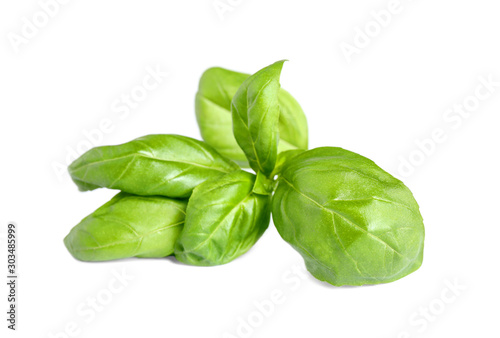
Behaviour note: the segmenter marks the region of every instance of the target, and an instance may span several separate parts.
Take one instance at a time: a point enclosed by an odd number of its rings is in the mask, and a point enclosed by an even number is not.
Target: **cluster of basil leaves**
[[[359,285],[392,282],[420,268],[423,255],[424,228],[418,205],[407,187],[368,159],[355,153],[336,147],[325,147],[308,150],[307,120],[299,104],[289,93],[280,88],[279,80],[284,61],[279,61],[250,76],[221,68],[210,68],[202,76],[196,98],[196,115],[204,142],[180,135],[148,135],[121,145],[99,147],[89,150],[68,167],[72,178],[82,192],[103,187],[122,191],[74,227],[64,240],[66,247],[75,258],[86,261],[99,261],[133,257],[164,257],[174,254],[179,261],[190,265],[210,266],[228,263],[249,250],[267,229],[272,211],[274,222],[281,236],[303,256],[308,270],[317,278],[335,285]],[[240,168],[249,166],[255,174]]]

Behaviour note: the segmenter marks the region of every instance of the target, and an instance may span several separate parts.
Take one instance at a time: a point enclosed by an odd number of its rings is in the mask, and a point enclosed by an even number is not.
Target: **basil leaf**
[[[208,266],[224,264],[229,262],[248,251],[261,236],[267,228],[270,220],[270,196],[258,195],[251,192],[255,182],[255,175],[240,170],[228,174],[218,179],[207,181],[196,187],[188,203],[187,210],[186,223],[177,243],[175,251],[176,258],[182,262],[193,265]]]
[[[236,164],[220,155],[210,146],[198,140],[178,135],[148,135],[120,145],[99,147],[91,149],[76,160],[69,167],[70,175],[81,191],[93,190],[102,187],[120,190],[139,195],[159,195],[176,198],[183,198],[188,197],[197,185],[209,179],[218,177],[224,174],[239,169]]]
[[[231,101],[238,89],[249,75],[231,71],[220,68],[210,68],[200,77],[199,88],[195,100],[195,110],[198,124],[202,138],[209,144],[215,148],[221,154],[233,160],[238,164],[242,166],[248,166],[248,162],[244,154],[237,144],[232,131]]]
[[[278,99],[280,111],[279,118],[279,140],[278,153],[280,153],[288,150],[297,149],[308,150],[308,126],[306,117],[301,107],[292,95],[283,89],[280,89]]]
[[[195,108],[198,125],[203,139],[220,153],[236,162],[243,167],[248,167],[248,160],[236,141],[232,129],[231,101],[239,88],[250,75],[217,67],[213,67],[205,71],[200,79],[199,86],[195,101]],[[308,137],[307,122],[304,112],[298,103],[288,92],[281,88],[278,97],[280,113],[279,120],[279,126],[280,138],[278,146],[278,152],[299,148],[306,150],[308,146]]]
[[[253,74],[247,79],[238,90],[233,98],[231,106],[231,110],[233,118],[233,133],[238,144],[245,154],[249,162],[251,168],[256,172],[260,171],[266,175],[270,175],[274,168],[277,156],[279,137],[278,120],[279,122],[279,110],[278,95],[280,87],[279,80],[284,61],[279,61]]]
[[[76,259],[84,261],[102,261],[133,257],[164,257],[173,254],[175,242],[181,232],[185,217],[186,201],[177,200],[159,196],[147,197],[132,195],[125,193],[119,193],[109,201],[84,219],[70,231],[64,240],[67,249]]]
[[[287,163],[279,180],[279,184],[273,199],[273,220],[282,238],[293,246],[304,258],[307,268],[316,278],[334,285],[356,285],[386,283],[399,279],[418,269],[423,260],[424,227],[418,205],[409,189],[403,183],[384,171],[367,158],[340,148],[324,147],[304,152]]]

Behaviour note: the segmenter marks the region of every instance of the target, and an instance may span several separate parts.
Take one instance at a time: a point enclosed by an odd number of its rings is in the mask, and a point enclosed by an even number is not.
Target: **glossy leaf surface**
[[[409,189],[403,183],[384,171],[367,158],[340,148],[326,147],[307,151],[295,157],[286,164],[279,180],[279,184],[273,199],[273,220],[281,236],[302,255],[309,271],[317,278],[335,285],[356,285],[386,283],[402,278],[420,267],[423,258],[424,228],[418,205]]]
[[[270,196],[259,195],[252,192],[255,181],[255,175],[239,170],[226,175],[218,179],[210,180],[196,187],[189,201],[187,209],[186,224],[177,243],[175,253],[177,259],[182,262],[193,265],[210,266],[224,264],[229,262],[248,251],[261,236],[267,228],[270,220]]]
[[[236,164],[217,153],[212,147],[205,143],[191,138],[177,135],[148,135],[120,145],[97,147],[86,152],[69,166],[70,175],[81,191],[93,190],[102,187],[120,190],[139,195],[160,195],[175,198],[183,198],[188,197],[197,185],[209,179],[221,176],[239,168]]]
[[[201,134],[204,140],[211,145],[221,154],[235,161],[242,166],[248,166],[248,160],[236,141],[233,132],[231,109],[231,101],[241,85],[251,75],[232,71],[218,67],[214,67],[205,71],[200,80],[195,102],[196,115]],[[284,89],[280,88],[278,96],[279,108],[279,129],[280,137],[278,145],[278,152],[299,148],[305,150],[308,146],[308,135],[307,122],[304,112],[296,100]]]
[[[186,201],[172,199],[159,196],[144,197],[123,193],[119,193],[107,203],[85,218],[71,230],[64,240],[67,249],[76,259],[84,261],[102,261],[133,257],[164,257],[173,254],[175,243],[183,227],[185,216]]]
[[[260,171],[266,175],[270,175],[275,166],[278,152],[279,132],[278,122],[280,113],[279,110],[278,95],[280,88],[279,80],[284,61],[279,61],[257,72],[244,81],[233,98],[231,106],[231,110],[233,118],[233,133],[238,144],[245,154],[249,162],[251,168],[256,172]]]

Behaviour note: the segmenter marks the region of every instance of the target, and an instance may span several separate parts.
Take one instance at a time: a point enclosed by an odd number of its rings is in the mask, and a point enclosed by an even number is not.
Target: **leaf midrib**
[[[70,172],[75,172],[89,166],[94,165],[100,164],[106,162],[118,160],[136,156],[156,160],[161,162],[174,163],[179,163],[186,164],[206,169],[218,171],[224,173],[228,173],[230,172],[218,167],[213,167],[196,163],[185,161],[160,159],[162,158],[148,156],[144,154],[129,154],[127,155],[121,156],[103,160],[85,163],[85,164],[75,169],[70,169]]]
[[[291,183],[283,177],[281,179],[289,185],[293,189],[298,193],[304,197],[312,202],[320,208],[331,214],[336,215],[359,230],[363,232],[377,241],[383,244],[399,255],[404,259],[409,259],[403,255],[391,246],[386,242],[377,236],[364,229],[350,220],[340,213],[332,209],[327,208],[322,205],[307,195],[301,192]]]
[[[216,227],[209,235],[209,236],[192,249],[184,251],[183,253],[189,253],[193,252],[209,241],[220,228],[222,225],[224,220],[232,214],[240,205],[244,204],[247,200],[252,194],[252,192],[250,192],[239,202],[234,205],[228,212],[219,219],[218,223],[219,223]]]
[[[73,251],[78,252],[82,252],[102,249],[118,245],[131,243],[135,241],[141,240],[146,237],[158,232],[182,225],[185,222],[183,221],[168,225],[143,234],[129,240],[119,241],[110,244],[100,245],[95,247],[81,248],[76,248],[78,249],[73,248]],[[98,243],[93,235],[89,232],[85,230],[81,229],[76,229],[79,231],[83,231],[91,235],[94,240]],[[134,256],[138,254],[137,251]]]

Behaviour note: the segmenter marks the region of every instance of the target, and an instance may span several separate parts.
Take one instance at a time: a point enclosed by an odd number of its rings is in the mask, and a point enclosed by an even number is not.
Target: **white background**
[[[19,295],[18,332],[6,332],[6,290],[3,276],[0,300],[1,337],[61,337],[67,327],[79,337],[245,337],[237,329],[250,318],[254,325],[246,337],[495,337],[499,335],[498,238],[500,234],[498,217],[500,184],[498,179],[500,86],[495,87],[490,98],[482,100],[468,118],[458,118],[457,113],[444,113],[458,103],[471,102],[480,78],[500,81],[499,6],[495,0],[459,1],[401,0],[399,12],[377,33],[371,13],[387,9],[390,1],[308,1],[222,0],[232,8],[220,17],[211,0],[195,1],[94,1],[69,1],[32,36],[15,48],[11,41],[13,34],[21,35],[24,23],[42,10],[37,0],[3,1],[0,7],[0,52],[1,222],[3,231],[8,222],[17,222],[19,229]],[[419,202],[426,226],[425,260],[420,270],[397,282],[371,287],[337,288],[294,273],[291,266],[303,266],[301,257],[279,237],[273,225],[249,253],[225,266],[206,268],[183,266],[170,259],[121,261],[95,264],[78,262],[65,250],[62,239],[74,225],[116,193],[105,189],[80,194],[70,180],[57,174],[53,166],[66,165],[66,158],[105,118],[112,121],[113,131],[106,133],[98,144],[118,144],[149,133],[174,133],[200,138],[194,115],[194,97],[201,72],[213,65],[251,73],[283,57],[290,60],[283,69],[281,84],[299,100],[309,120],[310,146],[339,146],[369,157],[386,170],[402,178]],[[114,103],[142,82],[149,66],[170,73],[125,119],[111,108]],[[108,285],[123,268],[133,278],[92,317],[86,304],[88,298],[109,296]],[[370,41],[348,60],[341,49],[342,43],[351,44],[367,24],[372,30]],[[431,136],[440,127],[447,137],[429,155],[419,155],[416,143]],[[267,302],[275,289],[284,294],[282,301],[262,320],[254,302]],[[400,162],[411,157],[419,163],[411,175],[401,176]],[[5,277],[5,242],[3,238],[0,270]],[[462,287],[454,294],[448,284],[457,283]],[[420,311],[431,313],[425,318]]]

